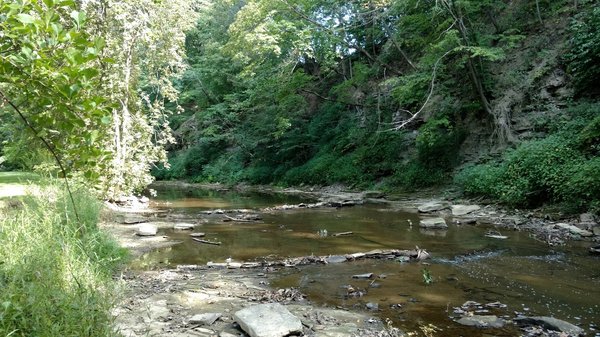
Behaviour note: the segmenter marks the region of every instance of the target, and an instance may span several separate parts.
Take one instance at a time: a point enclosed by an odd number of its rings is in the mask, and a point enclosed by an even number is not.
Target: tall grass
[[[124,256],[123,250],[96,228],[101,203],[84,191],[75,191],[75,198],[80,216],[80,222],[75,219],[72,207],[64,191],[55,184],[33,187],[34,191],[23,199],[22,207],[0,209],[0,336],[114,336],[110,312],[114,299],[115,286],[111,278],[112,272]]]

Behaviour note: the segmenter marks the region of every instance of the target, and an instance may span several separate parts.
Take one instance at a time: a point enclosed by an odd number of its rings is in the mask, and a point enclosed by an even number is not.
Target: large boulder
[[[584,330],[581,328],[565,321],[551,317],[541,316],[536,316],[534,317],[518,317],[514,319],[515,323],[522,326],[533,325],[540,326],[547,329],[552,330],[558,331],[566,333],[570,336],[580,336],[584,335]]]
[[[425,218],[420,220],[419,226],[426,229],[444,229],[448,228],[448,226],[443,218],[437,217],[435,218]]]
[[[234,315],[234,320],[239,324],[242,329],[252,337],[281,337],[293,334],[298,334],[302,332],[302,324],[299,318],[290,313],[284,306],[278,303],[270,303],[251,306],[238,311]]]
[[[452,205],[451,207],[453,216],[460,216],[468,214],[481,209],[481,207],[477,205]]]

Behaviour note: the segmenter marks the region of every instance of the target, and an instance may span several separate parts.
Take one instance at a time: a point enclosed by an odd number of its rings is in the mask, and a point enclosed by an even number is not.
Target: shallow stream
[[[136,268],[159,268],[187,264],[205,264],[210,261],[223,262],[230,257],[234,261],[251,261],[265,257],[277,258],[362,252],[377,249],[411,249],[418,246],[427,250],[433,257],[425,264],[383,260],[372,260],[284,269],[275,272],[269,277],[272,287],[298,287],[312,302],[362,310],[374,309],[373,316],[392,319],[394,325],[406,331],[416,331],[434,327],[443,330],[434,335],[479,336],[486,335],[515,336],[518,332],[512,324],[502,329],[486,330],[460,326],[452,321],[453,309],[470,300],[484,304],[499,301],[507,308],[490,308],[483,306],[477,314],[494,314],[511,319],[517,314],[551,316],[568,321],[585,329],[591,335],[595,335],[600,323],[600,258],[586,254],[585,243],[551,248],[530,238],[527,232],[500,230],[509,239],[503,240],[484,237],[489,228],[467,225],[451,225],[447,231],[428,231],[418,228],[419,214],[398,211],[385,204],[368,204],[344,208],[298,209],[261,214],[262,221],[255,223],[224,222],[216,219],[198,226],[194,231],[206,233],[206,239],[222,242],[220,246],[197,243],[191,240],[189,231],[166,230],[161,233],[183,243],[148,253],[134,263]],[[302,198],[289,195],[197,190],[169,188],[161,190],[151,206],[168,211],[168,215],[193,222],[201,211],[220,209],[260,208],[269,206],[305,202]],[[364,280],[352,278],[354,274],[372,273],[379,277]],[[434,281],[426,286],[423,276],[425,268]],[[352,231],[352,235],[335,237],[331,234]],[[352,294],[365,293],[359,297],[349,296],[349,286],[355,290]]]

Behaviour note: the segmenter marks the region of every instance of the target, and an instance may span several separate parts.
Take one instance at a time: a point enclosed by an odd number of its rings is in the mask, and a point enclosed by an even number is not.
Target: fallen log
[[[207,240],[199,239],[192,237],[192,241],[193,240],[197,242],[206,244],[215,245],[219,245],[223,244],[221,242],[211,241]]]
[[[341,255],[335,255],[335,263],[347,262],[365,259],[387,259],[392,260],[401,257],[408,257],[410,261],[418,261],[424,259],[429,258],[429,254],[423,249],[416,249],[410,250],[399,250],[395,249],[385,250],[373,250],[368,252],[364,252]],[[266,260],[255,262],[244,262],[236,264],[236,268],[254,268],[277,267],[291,267],[315,264],[329,264],[333,256],[304,256],[302,257],[290,258],[278,260]],[[210,262],[205,266],[190,265],[190,266],[180,265],[177,269],[202,269],[207,267],[212,268],[231,268],[231,263],[220,263]],[[207,243],[215,243],[208,241]]]
[[[227,222],[231,222],[229,221],[236,222],[253,222],[260,221],[261,219],[261,217],[257,215],[248,215],[244,217],[239,217],[235,218],[224,214],[225,219],[222,221]]]

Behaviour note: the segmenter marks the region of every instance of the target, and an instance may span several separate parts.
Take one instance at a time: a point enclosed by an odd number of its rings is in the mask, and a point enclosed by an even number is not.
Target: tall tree
[[[154,163],[166,160],[165,145],[173,141],[167,118],[173,111],[180,112],[177,105],[178,93],[173,84],[172,80],[181,74],[185,67],[185,31],[193,27],[196,17],[192,2],[187,0],[158,1],[154,0],[107,0],[95,1],[90,0],[82,2],[82,7],[94,16],[89,29],[90,33],[101,37],[106,43],[102,56],[108,60],[100,65],[102,84],[97,90],[114,104],[111,109],[111,127],[108,133],[110,137],[103,145],[112,155],[112,160],[102,175],[105,188],[104,195],[113,198],[141,189],[152,181],[149,171]],[[169,103],[175,106],[170,109],[166,108]]]

